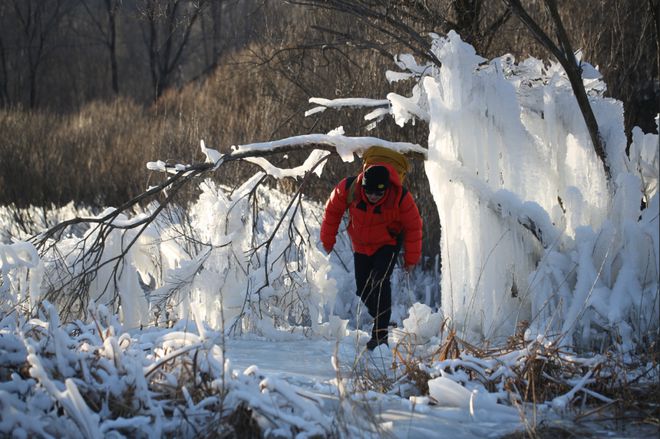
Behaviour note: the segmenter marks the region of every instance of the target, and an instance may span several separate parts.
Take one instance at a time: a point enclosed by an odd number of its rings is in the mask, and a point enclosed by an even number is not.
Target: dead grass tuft
[[[241,403],[228,415],[211,423],[202,431],[200,431],[198,437],[206,439],[259,439],[264,437],[262,429],[255,418],[253,410],[245,404]]]
[[[526,340],[524,335],[529,323],[523,321],[504,347],[499,349],[480,348],[460,339],[455,332],[443,325],[443,332],[447,334],[439,345],[433,348],[417,339],[414,334],[402,334],[393,350],[393,380],[385,381],[366,373],[358,378],[364,386],[360,389],[396,393],[403,397],[416,396],[429,396],[429,381],[439,376],[453,377],[456,382],[464,384],[468,381],[482,384],[486,391],[508,394],[508,398],[499,398],[500,402],[518,407],[523,417],[526,407],[534,409],[540,404],[547,404],[571,411],[576,422],[599,422],[625,419],[656,431],[660,425],[660,382],[650,383],[649,379],[657,373],[657,349],[651,348],[633,358],[614,352],[592,356],[581,356],[546,340]],[[525,431],[507,437],[576,437],[575,429],[540,424],[532,426]]]

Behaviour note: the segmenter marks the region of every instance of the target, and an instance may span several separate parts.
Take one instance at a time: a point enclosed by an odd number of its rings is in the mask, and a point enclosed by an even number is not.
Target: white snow
[[[218,168],[221,162],[222,154],[215,150],[210,148],[207,148],[204,141],[202,139],[200,142],[200,147],[202,152],[206,158],[206,162],[211,163],[215,164],[214,170]]]
[[[279,179],[287,177],[295,178],[304,176],[307,172],[311,170],[319,163],[328,156],[330,155],[330,152],[322,150],[313,150],[303,164],[295,168],[285,169],[278,168],[274,166],[264,158],[256,157],[244,159],[247,161],[255,164],[261,167],[267,174]],[[320,176],[322,172],[322,166],[314,169],[314,173]]]
[[[309,116],[324,111],[328,108],[359,107],[375,107],[388,106],[389,102],[386,100],[380,100],[361,98],[343,98],[330,100],[323,98],[310,98],[309,103],[315,104],[319,105],[305,112],[305,116]]]
[[[323,145],[350,150],[356,153],[360,153],[372,146],[380,146],[404,153],[407,152],[416,152],[426,156],[426,150],[418,145],[407,142],[392,142],[378,138],[372,137],[353,137],[343,136],[343,129],[338,132],[332,132],[328,134],[311,134],[296,136],[274,141],[232,146],[232,154],[244,153],[252,151],[275,151],[280,148],[293,146],[312,145]]]

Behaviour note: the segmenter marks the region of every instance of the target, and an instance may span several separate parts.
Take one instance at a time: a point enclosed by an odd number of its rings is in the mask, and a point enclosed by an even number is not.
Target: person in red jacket
[[[358,176],[343,179],[334,189],[326,205],[320,234],[323,247],[327,253],[331,252],[336,242],[336,237],[344,212],[348,209],[349,215],[348,234],[352,243],[357,293],[367,307],[374,320],[372,335],[367,345],[368,349],[372,350],[380,344],[387,343],[387,334],[389,321],[391,314],[391,290],[390,279],[397,255],[402,245],[404,250],[404,268],[409,272],[418,262],[421,255],[422,231],[422,220],[412,196],[402,185],[398,174],[392,166],[386,163],[377,163],[369,166]]]

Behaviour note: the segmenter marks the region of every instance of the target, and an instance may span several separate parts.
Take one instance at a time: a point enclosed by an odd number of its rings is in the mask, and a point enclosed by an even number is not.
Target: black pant
[[[354,253],[354,264],[357,293],[367,307],[370,315],[374,318],[374,325],[371,337],[382,341],[387,339],[387,330],[391,314],[391,287],[390,278],[394,267],[397,254],[400,246],[384,246],[371,256],[359,253]]]

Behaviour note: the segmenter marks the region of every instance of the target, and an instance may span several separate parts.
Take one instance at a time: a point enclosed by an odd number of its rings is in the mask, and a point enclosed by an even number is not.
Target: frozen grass
[[[447,327],[445,319],[439,329],[438,336],[420,344],[417,333],[394,329],[392,356],[372,363],[370,367],[355,369],[354,388],[362,392],[374,391],[396,395],[414,402],[434,406],[451,406],[465,408],[477,418],[485,416],[486,410],[504,416],[518,415],[527,429],[519,435],[515,434],[506,437],[576,437],[570,432],[576,428],[589,436],[596,425],[603,430],[617,430],[617,423],[647,432],[657,431],[660,424],[658,348],[654,345],[634,355],[623,356],[615,350],[598,353],[576,352],[540,338],[533,340],[525,339],[526,324],[521,325],[518,332],[510,338],[506,346],[495,348],[477,347],[457,337],[455,332]]]
[[[137,336],[124,332],[115,318],[102,308],[95,310],[90,321],[61,324],[54,309],[46,304],[37,318],[26,321],[11,315],[4,315],[0,326],[0,379],[0,432],[18,437],[235,437],[290,436],[331,437],[335,427],[332,417],[319,411],[319,402],[308,398],[306,392],[281,380],[263,375],[255,365],[241,373],[231,370],[223,349],[223,339],[220,334],[199,328],[187,328],[183,322],[170,329],[144,331]]]

